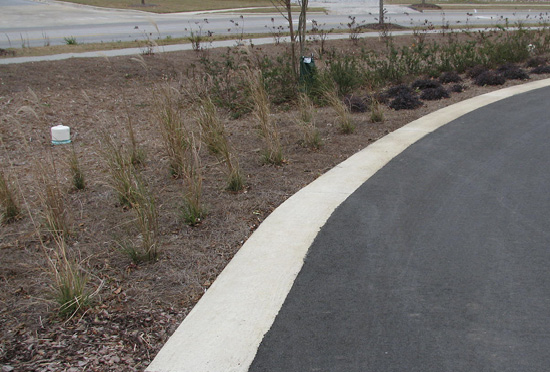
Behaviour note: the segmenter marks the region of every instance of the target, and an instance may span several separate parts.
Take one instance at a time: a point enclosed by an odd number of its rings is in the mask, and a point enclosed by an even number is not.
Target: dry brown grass
[[[102,59],[84,59],[0,67],[0,132],[5,145],[0,150],[0,164],[8,164],[13,158],[13,175],[34,213],[38,210],[32,159],[65,156],[67,147],[50,146],[49,124],[66,124],[78,135],[75,140],[82,168],[86,170],[86,189],[81,192],[67,192],[72,188],[70,177],[59,177],[59,184],[73,218],[74,238],[66,246],[79,258],[80,269],[89,276],[87,291],[94,291],[104,281],[96,300],[86,312],[65,323],[52,316],[51,302],[42,300],[53,282],[48,264],[27,212],[14,223],[0,225],[0,281],[4,289],[0,294],[0,339],[5,348],[0,361],[22,371],[33,371],[49,367],[67,370],[79,362],[87,362],[88,369],[127,371],[143,369],[245,241],[271,211],[309,182],[377,139],[407,123],[432,111],[492,89],[472,86],[467,81],[465,92],[452,94],[450,99],[431,102],[414,111],[393,111],[382,105],[385,122],[373,124],[368,113],[352,115],[357,125],[353,134],[343,136],[336,124],[338,115],[330,108],[318,107],[315,122],[323,140],[323,147],[317,152],[301,147],[302,133],[294,118],[300,114],[293,106],[272,107],[272,116],[277,122],[286,161],[284,167],[265,166],[259,159],[261,149],[254,126],[256,119],[251,114],[234,121],[222,110],[218,111],[232,145],[236,148],[246,187],[239,193],[226,193],[226,165],[205,151],[201,151],[202,201],[209,213],[198,226],[188,227],[181,217],[182,179],[170,178],[168,158],[158,126],[153,119],[154,101],[150,88],[169,82],[178,88],[182,76],[199,75],[200,57],[222,60],[225,49],[198,53],[190,52],[145,56],[147,70],[128,57],[115,58],[111,64]],[[126,127],[127,113],[121,89],[133,120],[136,141],[148,153],[144,164],[138,168],[155,199],[158,215],[158,262],[135,264],[113,248],[118,237],[127,237],[139,242],[140,237],[133,209],[121,207],[116,192],[108,183],[109,175],[102,163],[101,129],[108,128],[128,150],[131,145]],[[17,112],[22,105],[29,105],[29,85],[40,99],[40,121],[30,113]],[[284,51],[283,46],[254,48],[251,52],[273,56]],[[374,40],[359,40],[361,48],[378,51],[385,47]],[[335,47],[349,53],[357,49],[347,42],[327,42],[327,48]],[[31,144],[28,150],[21,145],[21,135],[13,129],[17,128]],[[396,38],[396,44],[409,45],[412,40]],[[21,121],[16,127],[8,120],[9,115]],[[69,174],[69,170],[59,166],[58,175]],[[108,366],[104,361],[116,360],[115,356],[121,360]],[[59,344],[65,345],[60,353]]]
[[[250,96],[254,107],[253,112],[260,131],[261,136],[264,141],[263,158],[266,163],[277,165],[283,164],[284,160],[283,152],[281,144],[279,131],[271,113],[270,104],[265,87],[261,71],[257,70],[248,70],[247,75],[250,92]]]

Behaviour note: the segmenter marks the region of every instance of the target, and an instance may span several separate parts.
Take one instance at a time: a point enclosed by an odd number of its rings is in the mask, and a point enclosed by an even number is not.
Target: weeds
[[[64,40],[66,45],[77,45],[78,43],[75,37],[71,36],[72,37],[65,37]]]

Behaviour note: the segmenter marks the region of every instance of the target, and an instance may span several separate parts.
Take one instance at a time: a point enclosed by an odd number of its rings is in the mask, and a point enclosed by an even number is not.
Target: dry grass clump
[[[184,220],[188,225],[193,226],[198,225],[207,213],[202,201],[202,190],[203,178],[201,160],[200,156],[201,142],[196,140],[194,134],[190,133],[189,147],[187,147],[186,162],[183,173],[184,189],[182,215]]]
[[[49,249],[43,243],[48,259],[53,279],[51,289],[54,299],[58,305],[58,311],[59,315],[66,318],[71,317],[89,307],[92,299],[98,292],[101,287],[101,283],[94,293],[89,288],[89,276],[82,266],[82,261],[72,252],[68,249],[66,241],[58,236],[53,239],[55,248]]]
[[[5,172],[0,169],[0,205],[2,209],[0,213],[0,221],[3,223],[8,223],[12,222],[16,220],[20,213],[20,208],[16,198],[16,195],[13,189]]]
[[[355,95],[352,95],[344,97],[344,101],[347,105],[352,113],[363,113],[368,111],[369,109],[369,104],[368,99],[363,98]]]
[[[74,145],[73,145],[70,152],[69,152],[67,161],[69,168],[73,185],[76,190],[84,190],[86,186],[85,178],[78,158]]]
[[[264,81],[260,70],[248,70],[248,82],[253,105],[253,113],[259,126],[261,136],[264,140],[263,158],[266,163],[276,165],[282,165],[284,161],[283,151],[277,126],[271,115],[270,104],[268,96],[264,85]]]
[[[66,206],[65,195],[59,182],[55,165],[52,159],[50,162],[43,161],[38,163],[35,168],[35,175],[38,183],[37,188],[37,193],[39,201],[41,205],[43,223],[46,230],[53,238],[65,240],[70,237],[72,229],[71,224],[72,224],[69,210]]]
[[[181,177],[184,171],[186,152],[189,145],[187,134],[188,130],[184,120],[184,114],[181,105],[181,99],[179,91],[167,84],[155,90],[154,97],[154,114],[155,118],[158,123],[163,142],[164,148],[169,160],[171,174],[177,178]]]
[[[121,250],[135,262],[148,261],[155,261],[158,257],[158,218],[155,198],[148,188],[141,174],[132,163],[131,158],[122,145],[118,143],[111,135],[105,134],[102,143],[103,147],[102,153],[106,167],[110,176],[110,185],[117,192],[120,203],[132,209],[135,217],[133,221],[139,233],[139,238],[134,241],[130,240],[120,244]]]
[[[302,133],[302,142],[303,146],[314,149],[320,149],[323,143],[320,132],[315,123],[315,108],[313,103],[307,94],[301,93],[298,97],[299,116],[297,122]]]
[[[244,180],[241,173],[237,156],[234,155],[233,150],[228,138],[224,124],[220,119],[216,107],[209,96],[200,100],[195,116],[201,130],[201,134],[202,140],[213,155],[217,157],[220,162],[224,162],[227,168],[227,189],[235,192],[244,189]]]
[[[355,125],[351,116],[350,110],[348,106],[341,100],[336,89],[325,89],[323,95],[323,96],[326,101],[332,108],[336,112],[338,119],[338,125],[340,130],[342,134],[353,134],[355,131]]]
[[[370,111],[370,118],[371,122],[375,123],[379,123],[384,121],[385,120],[384,113],[382,106],[379,102],[379,101],[374,98],[371,100]]]

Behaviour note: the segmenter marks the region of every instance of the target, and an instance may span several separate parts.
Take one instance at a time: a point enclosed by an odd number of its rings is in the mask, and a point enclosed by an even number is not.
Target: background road
[[[78,43],[127,41],[163,38],[170,36],[175,38],[189,36],[190,31],[212,31],[215,35],[247,33],[269,33],[272,27],[286,26],[283,18],[276,14],[245,14],[243,19],[239,18],[242,11],[232,14],[212,12],[194,12],[170,14],[156,14],[133,10],[117,10],[88,7],[48,0],[37,2],[29,0],[0,0],[0,48],[29,46],[58,45],[65,43],[65,38],[75,37]],[[507,18],[512,24],[518,21],[529,22],[538,20],[541,12],[527,9],[522,11],[485,11],[479,10],[469,16],[467,11],[426,12],[421,13],[402,6],[386,6],[387,12],[387,21],[407,26],[424,24],[427,20],[435,25],[450,24],[490,25],[503,24]],[[367,3],[341,2],[332,4],[324,2],[310,2],[310,6],[323,6],[330,10],[330,14],[310,13],[308,19],[317,21],[322,28],[327,29],[343,27],[349,22],[348,15],[357,15],[357,22],[375,23],[378,12],[377,3]]]
[[[410,147],[380,170],[338,208],[318,235],[292,288],[271,329],[263,340],[250,371],[300,371],[395,372],[546,371],[550,363],[550,222],[550,200],[548,189],[550,182],[550,109],[547,104],[550,88],[544,88],[503,100],[468,114],[439,129]]]

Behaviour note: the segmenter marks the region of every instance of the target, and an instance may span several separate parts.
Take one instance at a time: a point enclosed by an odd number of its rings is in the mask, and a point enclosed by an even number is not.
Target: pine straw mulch
[[[369,113],[353,114],[357,127],[354,134],[344,135],[339,132],[334,114],[330,108],[318,108],[317,121],[325,144],[319,151],[309,150],[301,146],[299,132],[293,119],[297,113],[291,105],[276,108],[275,115],[283,140],[286,163],[280,167],[264,165],[260,158],[261,142],[251,115],[235,120],[224,119],[246,178],[246,189],[238,194],[224,191],[224,167],[204,152],[204,199],[209,213],[198,227],[184,225],[180,212],[182,181],[170,177],[158,130],[152,115],[152,88],[167,81],[179,81],[202,55],[193,51],[144,56],[147,69],[131,57],[83,59],[0,66],[0,134],[3,144],[0,150],[0,165],[18,180],[20,201],[25,208],[19,221],[0,227],[0,362],[4,371],[130,371],[143,370],[241,246],[270,212],[298,190],[337,164],[376,140],[413,120],[445,106],[496,89],[475,86],[465,78],[465,92],[451,94],[449,99],[426,102],[416,110],[394,111],[384,106],[385,122],[369,123]],[[90,277],[91,287],[103,283],[90,309],[68,320],[58,318],[50,294],[51,277],[46,254],[52,243],[47,241],[44,248],[37,237],[32,219],[39,223],[37,190],[41,187],[37,173],[54,158],[57,174],[66,196],[74,233],[69,248],[78,253]],[[106,131],[116,134],[121,141],[127,142],[126,122],[129,116],[133,122],[139,144],[147,153],[143,174],[155,196],[159,208],[161,252],[158,262],[136,265],[116,249],[116,241],[136,233],[129,227],[132,213],[118,204],[114,191],[108,186],[107,175],[101,159],[101,135]],[[49,127],[58,124],[70,125],[76,150],[87,181],[87,189],[77,192],[72,190],[66,160],[71,146],[50,146]],[[279,53],[285,46],[252,47],[256,53]],[[354,50],[356,46],[345,40],[331,43],[333,47]],[[378,40],[359,40],[364,48],[378,48]],[[223,51],[206,51],[210,58],[218,58]],[[24,106],[32,106],[39,118],[20,108]],[[505,86],[522,82],[509,80]]]

